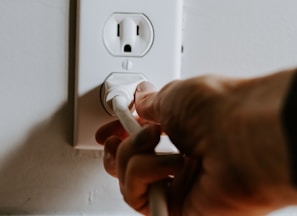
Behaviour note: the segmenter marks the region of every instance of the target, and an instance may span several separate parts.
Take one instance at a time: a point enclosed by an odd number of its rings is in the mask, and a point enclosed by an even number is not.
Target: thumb
[[[157,94],[156,87],[151,83],[146,81],[139,84],[136,89],[135,96],[135,104],[136,110],[139,116],[144,119],[157,123],[159,122],[159,113],[156,106],[157,102]]]

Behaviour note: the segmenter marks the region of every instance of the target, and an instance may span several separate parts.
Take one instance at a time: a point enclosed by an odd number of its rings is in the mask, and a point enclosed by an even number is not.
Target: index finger
[[[125,182],[125,175],[128,162],[132,156],[136,155],[137,154],[146,154],[150,153],[153,154],[156,146],[159,143],[161,130],[159,126],[155,126],[151,125],[142,129],[139,133],[124,140],[119,147],[117,157],[117,163],[118,177],[120,182],[120,186],[124,187],[123,186]]]
[[[137,112],[140,117],[158,124],[159,120],[157,109],[156,106],[157,97],[157,93],[155,87],[149,82],[141,82],[137,87],[135,94],[135,107]]]

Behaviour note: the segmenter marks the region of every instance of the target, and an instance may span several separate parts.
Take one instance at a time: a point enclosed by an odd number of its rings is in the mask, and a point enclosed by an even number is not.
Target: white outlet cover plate
[[[95,134],[98,128],[107,123],[115,119],[107,114],[100,102],[100,87],[107,76],[113,72],[131,73],[135,72],[143,74],[159,89],[172,80],[180,78],[181,60],[182,32],[182,22],[183,0],[124,0],[78,0],[77,35],[77,49],[76,72],[75,95],[74,147],[77,149],[101,150],[102,146],[98,145],[95,140]],[[154,30],[154,42],[149,52],[144,57],[113,57],[106,49],[103,40],[103,32],[104,26],[109,17],[115,12],[122,13],[142,13],[146,15],[152,23]]]

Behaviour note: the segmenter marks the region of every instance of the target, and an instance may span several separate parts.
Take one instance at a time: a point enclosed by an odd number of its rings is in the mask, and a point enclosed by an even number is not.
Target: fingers
[[[122,142],[120,146],[119,147],[117,154],[117,162],[118,176],[120,184],[120,188],[121,187],[125,184],[125,175],[128,162],[130,158],[138,154],[154,154],[154,150],[160,139],[160,135],[161,131],[159,126],[150,126],[145,128],[139,133],[134,137],[130,137]]]
[[[143,83],[139,84],[136,90],[135,95],[135,104],[136,110],[139,116],[150,121],[157,122],[159,122],[159,116],[158,111],[156,106],[157,102],[157,93],[155,88],[151,83],[147,82],[141,82]]]
[[[104,154],[103,163],[104,161],[104,167],[108,174],[109,173],[111,176],[116,177],[117,177],[116,160],[117,151],[119,146],[122,141],[120,138],[116,137],[112,136],[114,137],[110,137],[105,143]]]
[[[142,82],[137,88],[135,94],[135,105],[137,113],[140,117],[149,121],[157,124],[161,123],[161,118],[166,118],[166,115],[170,114],[172,109],[168,109],[168,106],[172,105],[178,97],[181,92],[176,91],[176,88],[181,81],[173,81],[169,83],[158,92],[156,92],[155,87],[151,83],[147,82]],[[170,105],[167,104],[170,103]]]
[[[148,189],[151,184],[168,178],[169,175],[175,175],[179,170],[182,166],[183,162],[183,157],[180,155],[138,155],[133,157],[129,160],[125,176],[126,176],[124,189],[122,190],[125,201],[136,210],[145,214],[149,213],[148,212]]]
[[[119,137],[123,139],[127,137],[128,135],[124,128],[122,126],[120,122],[118,121],[114,121],[105,125],[98,129],[95,136],[98,143],[103,145],[109,137],[114,136],[115,136]]]
[[[128,137],[128,134],[125,130],[121,124],[118,120],[114,121],[113,121],[102,126],[102,127],[98,129],[95,136],[96,140],[99,144],[103,145],[109,137],[114,136],[116,136],[122,139],[126,139],[124,138]],[[148,121],[147,121],[136,116],[136,119],[141,126],[148,124]]]
[[[159,126],[152,126],[152,125],[143,129],[140,133],[133,137],[129,137],[123,141],[119,137],[113,136],[107,139],[105,143],[104,166],[107,172],[111,175],[119,178],[119,182],[122,194],[129,205],[138,211],[147,214],[148,212],[148,188],[150,184],[168,178],[168,175],[173,175],[181,168],[183,161],[183,157],[180,155],[163,155],[159,156],[155,155],[154,150],[156,146],[159,142],[161,130]]]
[[[124,175],[127,163],[127,162],[134,154],[145,153],[154,153],[154,147],[158,144],[160,137],[160,127],[156,126],[157,127],[150,127],[143,129],[143,131],[138,134],[135,138],[131,137],[123,141],[120,137],[116,136],[112,136],[108,138],[104,142],[105,146],[104,151],[104,166],[106,171],[111,175],[115,177],[119,177],[119,179],[124,179],[120,177]],[[100,129],[97,134],[99,134],[109,127],[114,129],[115,131],[106,132],[108,133],[120,135],[122,128],[119,122],[113,122]],[[119,157],[117,157],[117,153],[120,145],[121,145]],[[103,134],[100,138],[104,140],[103,136],[107,134]],[[121,173],[118,175],[117,169]],[[115,161],[119,161],[118,165]],[[119,169],[116,168],[119,167]]]
[[[186,207],[189,203],[189,207],[191,204],[186,201],[186,197],[194,190],[193,186],[198,183],[200,177],[203,173],[202,165],[201,164],[201,160],[188,157],[184,157],[182,169],[175,175],[174,181],[172,181],[171,188],[169,191],[168,195],[168,199],[167,201],[169,206],[170,206],[169,210],[171,215],[173,216],[182,215],[182,211],[186,209],[185,205]]]

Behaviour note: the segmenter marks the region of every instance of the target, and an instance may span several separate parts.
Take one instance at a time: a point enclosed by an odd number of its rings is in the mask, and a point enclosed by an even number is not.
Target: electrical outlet
[[[105,44],[107,50],[114,56],[128,57],[126,56],[140,57],[144,56],[149,50],[153,44],[154,34],[152,24],[148,18],[144,14],[136,13],[113,13],[107,21],[104,28],[103,32],[103,40]]]
[[[107,1],[99,0],[78,0],[77,35],[77,54],[76,69],[75,102],[74,147],[78,149],[103,149],[96,142],[94,137],[98,128],[106,123],[115,119],[107,113],[100,102],[100,88],[105,79],[113,72],[120,73],[141,73],[159,89],[172,80],[180,78],[182,37],[182,22],[183,0],[153,0],[149,1],[141,0],[111,0]]]

